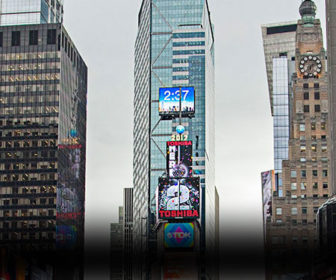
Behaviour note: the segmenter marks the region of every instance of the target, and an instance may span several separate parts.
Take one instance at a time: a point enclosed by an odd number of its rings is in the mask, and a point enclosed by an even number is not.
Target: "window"
[[[295,170],[291,170],[291,178],[296,178],[297,174]]]
[[[304,100],[309,100],[309,92],[304,92]]]
[[[49,29],[47,32],[47,44],[56,44],[56,29]]]
[[[297,220],[295,219],[292,220],[292,225],[295,225],[293,226],[297,225]]]
[[[327,150],[327,146],[326,145],[322,145],[321,148],[322,152],[326,152]]]
[[[313,177],[317,177],[318,175],[318,174],[317,170],[312,170],[312,175]]]
[[[0,32],[0,47],[3,47],[3,32]]]
[[[282,208],[276,208],[276,215],[282,215]]]
[[[309,112],[309,105],[304,105],[304,112],[307,113]]]
[[[321,135],[321,140],[326,140],[326,135]]]
[[[304,207],[302,209],[302,214],[307,214],[307,209],[308,208]]]
[[[311,150],[314,152],[316,152],[317,148],[317,144],[312,144],[311,146]]]
[[[300,162],[306,162],[306,158],[302,158],[304,157],[300,158]]]
[[[321,129],[324,130],[326,129],[326,124],[327,123],[323,122],[321,124]]]
[[[319,83],[314,83],[314,87],[315,89],[319,88]]]
[[[276,222],[278,224],[282,223],[282,219],[277,219]]]
[[[322,170],[322,175],[323,177],[327,177],[328,175],[328,170]]]
[[[297,212],[297,208],[291,208],[291,214],[293,215],[297,215],[298,211]]]
[[[323,187],[324,189],[328,189],[328,183],[323,183]]]
[[[12,31],[12,46],[20,46],[20,31]]]
[[[295,183],[291,183],[291,190],[297,190],[297,184]]]
[[[316,123],[311,123],[311,130],[316,130]]]
[[[318,189],[318,182],[314,182],[313,185],[313,189]]]
[[[302,178],[306,178],[306,170],[301,170],[301,176]]]
[[[320,98],[320,93],[319,92],[315,92],[314,94],[314,98],[315,100],[319,100]]]
[[[314,207],[313,210],[313,211],[315,215],[318,211],[318,207]]]
[[[313,198],[318,198],[318,194],[313,194]]]
[[[300,151],[303,152],[307,151],[306,150],[306,146],[305,145],[301,145],[300,147]]]
[[[323,194],[323,198],[328,198],[329,197],[328,194]]]
[[[305,131],[305,124],[300,124],[299,130],[302,132]]]
[[[315,112],[320,112],[320,105],[316,105],[314,106],[315,108]]]
[[[31,30],[29,33],[29,45],[38,45],[38,30]]]
[[[307,225],[307,220],[305,219],[303,219],[302,222],[303,225]]]
[[[292,200],[293,199],[297,199],[297,195],[291,195]]]
[[[301,184],[301,190],[306,190],[307,183],[303,182],[301,182],[300,186]]]
[[[309,88],[309,84],[308,83],[304,83],[303,86],[304,90],[305,89]]]

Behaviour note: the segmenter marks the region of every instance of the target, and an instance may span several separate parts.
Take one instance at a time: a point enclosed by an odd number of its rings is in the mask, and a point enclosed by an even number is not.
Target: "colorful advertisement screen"
[[[167,144],[167,170],[169,178],[177,178],[192,177],[192,141],[168,141]]]
[[[175,87],[170,88],[159,88],[159,114],[162,116],[173,116],[178,117],[180,113],[180,92],[182,92],[181,101],[181,109],[183,117],[192,117],[195,113],[195,91],[193,87],[181,87],[183,88]]]
[[[191,223],[167,223],[164,227],[164,240],[165,248],[192,248],[194,245],[194,225]]]
[[[167,220],[186,219],[195,219],[199,218],[200,196],[200,188],[199,177],[195,178],[181,178],[177,179],[171,178],[159,178],[158,197],[157,201],[158,205],[158,218]]]

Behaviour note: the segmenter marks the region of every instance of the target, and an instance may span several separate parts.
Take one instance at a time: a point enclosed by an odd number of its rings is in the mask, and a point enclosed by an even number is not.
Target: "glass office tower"
[[[214,37],[207,0],[157,0],[153,1],[143,0],[139,15],[138,33],[135,46],[135,84],[134,107],[134,163],[133,175],[134,191],[133,195],[134,209],[134,249],[136,254],[150,253],[148,260],[155,249],[156,239],[155,225],[157,221],[155,193],[158,185],[158,178],[166,174],[166,142],[171,140],[171,136],[178,124],[178,120],[169,120],[161,121],[159,114],[159,88],[175,86],[194,86],[196,91],[196,113],[195,118],[191,119],[184,118],[182,121],[189,139],[193,142],[193,164],[194,176],[199,176],[202,189],[202,212],[200,221],[202,229],[203,247],[211,251],[215,246],[215,222],[216,210],[215,205],[214,126]],[[134,275],[138,280],[148,275],[148,263],[138,263],[134,267]]]
[[[268,81],[269,92],[271,111],[273,118],[274,161],[274,167],[276,179],[276,186],[280,196],[282,196],[282,161],[288,159],[288,146],[290,126],[289,121],[289,111],[290,113],[289,103],[292,75],[295,71],[295,49],[297,22],[286,22],[284,23],[267,24],[262,26],[262,31],[266,69]]]
[[[50,23],[62,23],[63,19],[63,0],[0,0],[0,26],[15,25],[29,24]]]
[[[0,67],[1,71],[0,88],[0,250],[6,249],[7,253],[0,255],[0,263],[13,257],[14,261],[7,263],[9,267],[1,267],[0,274],[11,273],[11,279],[17,279],[34,268],[34,264],[47,264],[54,267],[54,280],[64,277],[68,272],[81,275],[84,238],[86,133],[87,68],[77,49],[62,24],[39,24],[34,25],[0,26]],[[15,271],[16,258],[20,251],[26,257],[20,271]],[[67,251],[66,257],[53,259],[55,252]]]

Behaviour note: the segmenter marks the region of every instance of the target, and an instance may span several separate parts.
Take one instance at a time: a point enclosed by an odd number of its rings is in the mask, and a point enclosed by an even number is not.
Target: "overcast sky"
[[[298,10],[301,0],[209,0],[212,21],[215,25],[216,99],[216,183],[220,196],[221,211],[220,213],[222,233],[241,232],[241,238],[257,236],[262,243],[262,209],[260,172],[273,168],[273,132],[269,101],[261,32],[261,24],[296,20],[300,17]],[[122,188],[132,186],[133,75],[134,47],[137,30],[137,17],[142,0],[65,0],[65,26],[87,64],[89,71],[88,107],[87,175],[86,196],[86,220],[87,238],[98,232],[102,238],[108,241],[109,235],[109,223],[117,220],[117,207],[122,204]],[[314,0],[318,7],[318,14],[324,29],[325,23],[324,0]]]

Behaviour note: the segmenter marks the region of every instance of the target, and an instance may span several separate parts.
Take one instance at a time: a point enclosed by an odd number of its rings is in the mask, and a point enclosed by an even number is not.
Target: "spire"
[[[304,0],[301,5],[299,9],[300,14],[305,25],[306,24],[313,24],[315,19],[316,13],[317,8],[313,0]]]

